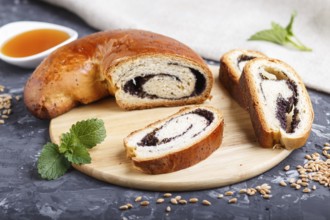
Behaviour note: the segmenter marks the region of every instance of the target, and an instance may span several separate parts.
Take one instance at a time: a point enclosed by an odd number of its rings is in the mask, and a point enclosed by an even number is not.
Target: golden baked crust
[[[206,73],[209,84],[203,93],[195,99],[189,101],[185,100],[181,101],[163,103],[164,106],[181,105],[195,103],[200,103],[207,99],[210,93],[213,81],[211,72],[201,57],[188,47],[177,41],[171,38],[150,32],[138,30],[117,30],[113,31],[100,32],[82,38],[60,48],[47,57],[38,67],[27,81],[24,92],[24,100],[27,107],[36,117],[44,119],[53,118],[68,111],[79,104],[87,104],[98,100],[111,94],[114,95],[117,89],[112,80],[111,72],[123,62],[145,56],[152,56],[159,55],[171,57],[179,57],[193,63],[201,68]],[[120,107],[127,109],[147,108],[161,106],[162,102],[151,105],[127,106],[123,100],[116,100]]]

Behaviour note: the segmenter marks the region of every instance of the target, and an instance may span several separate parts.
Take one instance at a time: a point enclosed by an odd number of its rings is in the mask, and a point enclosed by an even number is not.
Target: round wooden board
[[[223,113],[225,122],[224,135],[222,144],[218,150],[217,150],[205,160],[189,168],[168,174],[154,175],[145,174],[133,168],[130,160],[126,158],[125,150],[123,144],[123,138],[133,131],[140,128],[144,127],[150,123],[163,118],[178,111],[182,107],[161,108],[131,111],[126,111],[119,108],[116,104],[114,98],[110,98],[96,103],[76,108],[67,113],[52,120],[50,124],[50,137],[53,142],[59,143],[60,135],[70,129],[71,125],[81,120],[92,118],[98,118],[104,120],[107,132],[107,136],[104,142],[90,150],[92,160],[91,164],[79,166],[75,165],[76,169],[94,178],[114,184],[127,187],[141,189],[161,191],[183,191],[205,189],[223,186],[245,180],[260,174],[274,167],[291,153],[291,151],[280,149],[265,149],[260,147],[256,141],[248,113],[241,108],[228,94],[220,84],[218,77],[218,67],[211,65],[215,80],[212,92],[212,99],[205,102],[204,105],[210,105],[220,109]]]

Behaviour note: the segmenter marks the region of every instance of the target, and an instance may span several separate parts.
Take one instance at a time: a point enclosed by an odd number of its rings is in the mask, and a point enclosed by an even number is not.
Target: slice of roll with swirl
[[[312,105],[308,94],[303,82],[294,69],[287,64],[279,60],[266,58],[256,58],[248,63],[244,68],[242,76],[240,80],[241,89],[245,99],[256,136],[261,146],[270,148],[280,144],[287,149],[291,150],[303,146],[306,142],[310,133],[314,115]]]
[[[133,132],[124,139],[124,143],[128,158],[131,158],[135,167],[144,172],[150,174],[157,174],[173,172],[179,170],[189,167],[207,158],[213,152],[220,147],[222,141],[224,122],[222,114],[220,111],[212,107],[200,106],[184,107],[178,112],[164,119],[151,124],[142,129]]]
[[[151,108],[162,106],[176,106],[190,104],[199,104],[203,102],[209,97],[213,82],[212,73],[201,57],[188,47],[172,38],[150,32],[138,30],[116,30],[112,31],[101,32],[90,35],[77,40],[58,49],[46,58],[38,67],[27,81],[24,92],[25,105],[36,116],[40,118],[53,118],[66,112],[80,104],[88,104],[110,95],[114,95],[117,103],[120,107],[127,110]]]
[[[226,53],[221,57],[220,62],[219,79],[224,87],[238,104],[245,109],[244,99],[242,97],[239,81],[244,67],[249,61],[259,57],[267,57],[262,53],[257,51],[249,50],[235,49]]]

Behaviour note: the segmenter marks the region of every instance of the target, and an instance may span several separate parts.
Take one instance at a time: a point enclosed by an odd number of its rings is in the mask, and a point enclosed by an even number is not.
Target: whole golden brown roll
[[[66,112],[80,104],[87,104],[101,99],[110,95],[114,95],[117,103],[121,108],[129,110],[151,108],[161,106],[175,106],[202,103],[209,97],[213,82],[212,73],[199,55],[183,44],[171,38],[150,32],[138,30],[117,30],[113,31],[100,32],[82,38],[60,48],[47,57],[38,67],[26,83],[24,94],[24,100],[27,107],[36,117],[44,119],[53,118]]]

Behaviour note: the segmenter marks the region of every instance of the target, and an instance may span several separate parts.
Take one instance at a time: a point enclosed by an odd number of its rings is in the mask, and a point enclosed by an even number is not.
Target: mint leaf
[[[71,127],[70,132],[61,135],[61,141],[60,146],[52,143],[47,143],[44,147],[38,160],[38,171],[42,178],[50,180],[55,179],[63,175],[70,167],[71,163],[76,164],[84,164],[91,163],[91,158],[89,154],[88,149],[93,147],[98,144],[102,142],[106,136],[106,132],[103,121],[98,119],[91,119],[87,120],[78,122]]]
[[[285,43],[286,37],[286,32],[281,31],[278,29],[279,30],[273,29],[268,29],[270,30],[265,30],[258,32],[250,37],[249,40],[254,40],[269,41],[280,45]]]
[[[75,137],[78,142],[88,148],[91,148],[102,142],[105,139],[106,135],[106,130],[105,130],[103,121],[98,119],[91,119],[87,120],[78,122],[74,125],[71,127],[70,131]]]
[[[64,153],[70,150],[70,145],[71,147],[74,143],[72,142],[74,142],[74,138],[72,134],[70,133],[64,133],[63,135],[62,133],[61,140],[61,145],[59,147],[59,151],[60,153]]]
[[[248,40],[253,40],[266,41],[281,45],[287,46],[291,46],[299,50],[304,51],[312,51],[312,49],[307,47],[303,44],[299,40],[295,35],[293,32],[293,23],[297,12],[293,12],[290,19],[289,23],[285,28],[281,26],[281,25],[274,22],[271,23],[272,29],[263,30],[258,32],[251,36]]]
[[[288,35],[292,36],[294,35],[292,29],[293,23],[295,18],[297,14],[295,11],[294,11],[291,16],[289,23],[286,28],[285,28],[288,34]]]
[[[42,150],[39,158],[37,168],[38,166],[38,172],[41,176],[42,178],[50,180],[55,179],[63,175],[70,167],[71,166],[69,161],[58,151],[58,145],[51,143],[47,143]]]
[[[70,151],[66,151],[64,155],[67,159],[69,161],[72,163],[77,164],[86,164],[91,163],[91,158],[88,151],[84,146],[80,145],[75,145],[70,148]]]

